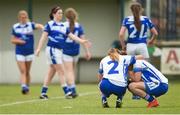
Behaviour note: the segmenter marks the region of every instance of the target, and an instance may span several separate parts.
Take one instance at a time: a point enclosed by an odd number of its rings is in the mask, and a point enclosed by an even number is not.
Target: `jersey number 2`
[[[112,68],[109,70],[108,74],[118,74],[120,72],[117,70],[116,69],[118,65],[118,62],[114,61],[110,61],[107,63],[110,64],[108,65],[113,64]]]

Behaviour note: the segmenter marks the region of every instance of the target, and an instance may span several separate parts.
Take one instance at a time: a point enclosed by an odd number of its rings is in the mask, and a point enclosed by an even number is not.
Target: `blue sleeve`
[[[153,23],[152,23],[150,19],[147,19],[148,26],[151,30],[154,26],[155,27]]]
[[[99,69],[98,73],[99,71],[99,74],[103,74],[103,69]]]
[[[31,23],[33,30],[35,30],[36,29],[35,24],[34,22]]]
[[[14,29],[13,27],[11,33],[13,36],[17,36],[17,34]]]
[[[127,18],[125,18],[122,23],[122,27],[123,26],[127,27]]]
[[[84,35],[84,31],[81,25],[79,27],[79,36],[80,36]]]
[[[44,31],[48,33],[50,33],[50,27],[48,23],[47,23],[44,28]]]
[[[135,64],[136,62],[135,56],[132,56],[130,62],[130,64]]]

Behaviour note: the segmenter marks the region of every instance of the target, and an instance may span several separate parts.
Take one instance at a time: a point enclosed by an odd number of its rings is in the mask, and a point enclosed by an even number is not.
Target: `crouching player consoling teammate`
[[[168,79],[158,70],[152,65],[148,62],[144,60],[136,60],[136,63],[132,66],[129,67],[129,74],[133,82],[130,83],[128,87],[129,87],[129,89],[132,93],[137,95],[143,98],[149,102],[147,106],[148,108],[155,107],[159,106],[159,104],[156,98],[154,97],[158,97],[164,94],[168,91]]]
[[[105,57],[101,60],[99,70],[99,82],[100,80],[99,87],[102,94],[102,104],[104,108],[110,107],[109,106],[106,98],[113,94],[117,96],[116,104],[116,108],[120,108],[121,107],[122,99],[126,91],[127,85],[127,79],[126,75],[128,70],[128,66],[131,64],[133,64],[137,61],[135,60],[138,59],[144,58],[140,55],[138,56],[127,56],[119,55],[122,53],[117,49],[113,48],[108,51],[108,56]]]

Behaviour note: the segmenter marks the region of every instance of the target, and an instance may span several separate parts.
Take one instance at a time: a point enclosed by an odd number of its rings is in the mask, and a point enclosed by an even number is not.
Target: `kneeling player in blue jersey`
[[[137,95],[143,98],[149,102],[147,106],[149,108],[155,107],[159,106],[159,103],[155,97],[158,97],[164,94],[168,91],[168,80],[161,72],[148,62],[144,60],[136,60],[136,62],[133,66],[133,71],[129,71],[129,75],[130,75],[132,80],[136,82],[131,82],[128,87],[129,87],[129,89],[132,93]]]
[[[108,55],[101,60],[99,70],[99,82],[100,80],[99,87],[102,94],[102,104],[104,108],[108,108],[109,106],[106,98],[113,94],[117,96],[116,104],[116,108],[120,108],[122,103],[122,99],[126,91],[127,85],[127,79],[126,75],[128,70],[128,66],[131,64],[134,64],[137,58],[142,58],[142,56],[134,56],[120,55],[120,54],[119,50],[113,48],[109,50]]]

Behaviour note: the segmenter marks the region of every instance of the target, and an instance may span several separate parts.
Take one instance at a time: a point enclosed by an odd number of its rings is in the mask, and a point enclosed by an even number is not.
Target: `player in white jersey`
[[[147,44],[153,44],[155,39],[158,34],[157,30],[156,30],[154,25],[151,21],[147,16],[143,16],[141,15],[142,11],[142,5],[136,2],[132,4],[130,8],[132,12],[133,16],[129,16],[124,19],[122,25],[122,26],[119,33],[119,38],[121,43],[122,49],[123,50],[127,52],[127,55],[140,55],[144,56],[144,58],[148,60],[149,59],[149,55],[147,47]],[[125,45],[124,40],[124,38],[126,30],[128,31],[128,34],[127,45]],[[150,30],[152,34],[151,40],[147,41],[148,34],[148,30]],[[135,96],[131,97],[134,99],[140,99],[139,97]]]
[[[108,56],[105,57],[101,60],[99,70],[99,78],[100,84],[99,82],[99,87],[102,93],[102,104],[104,108],[109,107],[108,103],[106,98],[113,94],[117,96],[116,104],[116,108],[120,108],[121,107],[122,99],[126,91],[127,85],[127,77],[128,67],[130,64],[134,64],[136,60],[136,58],[143,58],[140,56],[127,56],[120,55],[120,54],[119,50],[113,48],[108,51]]]
[[[19,22],[13,25],[12,31],[12,35],[11,42],[16,45],[16,52],[15,50],[17,64],[20,71],[21,76],[20,80],[21,79],[22,94],[28,94],[29,90],[30,80],[31,78],[30,73],[31,65],[33,60],[34,54],[34,37],[33,33],[35,29],[38,29],[43,30],[43,25],[38,23],[30,22],[29,19],[27,12],[24,10],[20,10],[18,14],[18,18]]]
[[[46,39],[47,40],[48,38],[48,41],[46,49],[46,54],[48,59],[49,67],[48,73],[46,77],[45,78],[44,83],[42,88],[41,93],[40,99],[46,99],[48,98],[47,94],[48,86],[52,79],[55,73],[54,71],[57,71],[58,75],[60,78],[60,82],[66,97],[67,97],[71,94],[68,90],[64,75],[63,63],[62,58],[62,51],[65,39],[66,38],[68,37],[76,41],[85,45],[86,45],[87,41],[88,40],[83,40],[71,33],[66,26],[65,27],[61,21],[63,14],[63,13],[62,9],[58,6],[53,8],[52,9],[50,15],[49,15],[51,20],[45,26],[44,32],[43,32],[37,48],[36,51],[36,55],[38,56],[43,45]]]
[[[160,96],[164,94],[168,91],[168,80],[161,72],[148,62],[144,60],[136,60],[136,62],[133,66],[133,71],[131,71],[129,72],[132,80],[136,82],[131,82],[129,85],[129,90],[133,93],[143,98],[149,102],[148,106],[147,107],[149,108],[158,106],[159,104],[156,98],[155,97],[159,97]],[[154,97],[152,96],[156,96]]]

